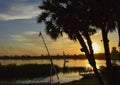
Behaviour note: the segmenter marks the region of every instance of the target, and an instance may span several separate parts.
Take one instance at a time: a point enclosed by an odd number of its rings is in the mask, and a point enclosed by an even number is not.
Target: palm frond
[[[46,19],[49,15],[50,14],[46,12],[42,12],[37,19],[38,19],[37,22],[37,23],[41,23],[41,22],[46,20]]]

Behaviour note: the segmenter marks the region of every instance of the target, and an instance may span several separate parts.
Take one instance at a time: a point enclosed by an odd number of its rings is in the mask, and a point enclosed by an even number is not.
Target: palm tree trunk
[[[106,33],[104,28],[102,28],[102,35],[104,47],[106,59],[106,64],[107,68],[111,68],[112,64],[111,66],[111,60],[109,47],[109,41],[107,37],[107,33]]]
[[[97,68],[96,67],[95,65],[93,68],[94,74],[95,72],[96,77],[98,80],[100,85],[105,85],[101,76],[100,73],[99,73]]]
[[[97,67],[96,69],[96,62],[95,61],[93,51],[92,53],[91,55],[83,39],[79,33],[77,33],[77,37],[79,42],[80,43],[85,54],[89,62],[92,67],[97,79],[98,79],[100,85],[104,85],[104,83],[102,77],[100,76],[100,72],[99,74]],[[91,46],[92,48],[92,43]],[[94,50],[90,50],[92,51]]]
[[[103,27],[102,29],[102,35],[104,47],[106,59],[107,72],[108,78],[108,84],[111,85],[112,78],[111,73],[112,69],[111,71],[111,68],[112,67],[110,54],[109,45],[109,41],[107,35],[107,33]]]
[[[94,62],[92,66],[93,68],[94,74],[95,72],[96,77],[98,80],[100,84],[100,85],[104,85],[103,79],[102,78],[99,72],[98,73],[98,69],[97,69],[95,60],[94,53],[92,46],[92,42],[88,33],[87,32],[86,30],[86,36],[84,37],[86,37],[89,48],[91,56],[89,57],[92,57],[92,62]]]

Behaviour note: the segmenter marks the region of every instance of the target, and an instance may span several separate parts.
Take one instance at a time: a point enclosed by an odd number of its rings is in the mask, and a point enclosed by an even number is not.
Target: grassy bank
[[[13,65],[1,65],[0,68],[0,80],[9,79],[19,79],[24,78],[22,79],[27,78],[42,77],[46,77],[50,75],[49,71],[50,73],[50,65],[48,64],[44,65],[46,64],[42,65],[34,64],[28,64],[26,65],[19,65],[21,66]]]
[[[0,80],[7,80],[22,79],[34,78],[39,77],[46,77],[50,76],[51,66],[50,64],[27,64],[25,65],[0,65]],[[58,73],[61,72],[66,73],[71,72],[82,71],[86,69],[83,67],[67,67],[63,68],[56,66],[55,67]],[[54,72],[53,70],[53,74],[54,76]]]
[[[99,85],[99,83],[97,79],[98,78],[92,77],[88,78],[83,78],[80,80],[78,80],[67,83],[61,84],[64,85]],[[107,85],[107,82],[103,82],[106,84],[104,85]]]

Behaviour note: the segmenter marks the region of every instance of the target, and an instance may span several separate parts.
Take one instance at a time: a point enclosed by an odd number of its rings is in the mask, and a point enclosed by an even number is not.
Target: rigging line
[[[51,71],[52,71],[52,66],[54,70],[57,77],[59,83],[59,77],[56,70],[52,60],[52,57],[51,57],[48,49],[43,36],[41,32],[39,34],[39,38],[41,36],[42,39],[46,49],[49,57],[50,58],[51,66]],[[50,81],[51,83],[51,78]],[[52,73],[52,72],[51,72],[51,73]]]

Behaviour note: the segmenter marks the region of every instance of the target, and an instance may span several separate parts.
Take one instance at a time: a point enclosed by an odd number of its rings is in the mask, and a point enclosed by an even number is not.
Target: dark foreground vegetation
[[[41,65],[37,64],[27,64],[25,65],[19,65],[21,66],[13,65],[0,65],[0,80],[12,80],[16,79],[14,80],[19,79],[28,79],[40,77],[46,77],[50,76],[51,65],[49,64],[39,64]],[[83,71],[86,69],[83,67],[74,67],[76,68],[72,67],[69,67],[61,68],[57,66],[55,66],[56,69],[58,73],[61,72],[65,73],[70,72]],[[52,74],[54,75],[54,70]]]
[[[110,83],[113,85],[120,85],[120,79],[119,81],[120,75],[120,66],[112,66],[110,70],[106,68],[105,67],[101,68],[101,73],[104,78],[105,81],[109,82],[109,78],[111,78],[112,81]],[[108,75],[108,73],[109,71],[111,75]]]
[[[24,65],[0,65],[0,82],[4,81],[11,82],[9,81],[20,80],[29,79],[36,78],[40,78],[40,77],[44,78],[50,76],[50,69],[51,65],[49,64],[28,64]],[[82,72],[86,71],[86,68],[82,67],[66,67],[62,68],[55,65],[55,67],[58,73],[61,72],[65,73],[74,72]],[[89,84],[93,85],[97,85],[98,83],[96,79],[96,77],[91,77],[87,78],[84,78],[80,80],[78,80],[71,82],[65,84],[76,84],[85,85]],[[116,83],[120,82],[119,81],[120,73],[120,66],[113,66],[111,74],[112,74],[113,78],[115,78]],[[108,80],[109,75],[108,77],[107,72],[109,71],[105,68],[107,67],[102,67],[101,66],[100,71],[104,79],[105,84],[107,84]],[[53,75],[55,74],[53,70],[52,76]],[[39,85],[38,83],[37,85]]]
[[[41,65],[33,64],[29,64],[27,65],[19,65],[21,66],[13,65],[1,65],[0,68],[0,78],[1,80],[8,79],[13,79],[28,78],[40,77],[42,77],[40,76],[45,77],[49,76],[50,66],[51,65]]]

